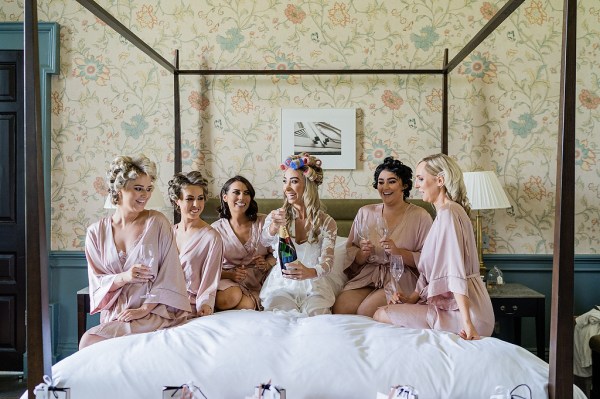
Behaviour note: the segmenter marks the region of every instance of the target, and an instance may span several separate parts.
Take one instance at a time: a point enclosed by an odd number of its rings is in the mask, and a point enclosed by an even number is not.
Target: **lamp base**
[[[487,270],[483,263],[480,263],[480,269],[479,267],[481,277],[484,282],[487,276]]]

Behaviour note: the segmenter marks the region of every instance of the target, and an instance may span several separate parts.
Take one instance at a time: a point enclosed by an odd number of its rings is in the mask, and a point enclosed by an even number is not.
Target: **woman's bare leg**
[[[80,341],[79,346],[79,350],[96,343],[106,340],[107,338],[98,335],[92,334],[87,333],[89,332],[85,332]]]
[[[356,314],[361,304],[369,295],[373,290],[373,288],[365,287],[367,288],[362,288],[344,291],[339,294],[333,306],[333,314]]]
[[[357,314],[367,316],[372,318],[378,308],[386,305],[386,298],[385,293],[383,289],[378,289],[371,292],[362,302],[359,306],[357,310]]]
[[[231,309],[236,308],[242,299],[243,295],[241,288],[238,286],[234,286],[228,288],[224,290],[217,291],[215,302],[215,307],[219,310],[227,310]]]

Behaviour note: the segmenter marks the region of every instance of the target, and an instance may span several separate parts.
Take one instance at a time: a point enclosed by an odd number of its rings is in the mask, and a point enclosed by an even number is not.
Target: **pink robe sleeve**
[[[421,298],[442,309],[451,310],[458,309],[453,293],[468,296],[467,269],[467,247],[466,242],[469,238],[468,234],[473,235],[472,226],[468,217],[460,205],[453,202],[439,210],[424,249],[427,253],[422,256],[419,268],[421,275],[418,281],[416,290],[420,292]]]
[[[105,230],[106,226],[103,220],[102,220],[88,227],[85,243],[85,253],[88,265],[88,273],[90,300],[90,314],[94,314],[102,310],[111,308],[121,292],[120,288],[109,293],[109,290],[112,285],[117,274],[123,271],[118,265],[110,265],[106,260],[107,255],[104,246],[106,237]]]
[[[179,259],[175,238],[169,222],[163,214],[155,211],[154,216],[152,230],[156,234],[156,238],[148,237],[147,239],[155,242],[158,249],[159,267],[154,281],[152,285],[151,293],[157,296],[146,300],[147,303],[159,303],[189,312],[191,309],[186,293],[186,285],[184,276]],[[159,308],[155,308],[155,312]]]

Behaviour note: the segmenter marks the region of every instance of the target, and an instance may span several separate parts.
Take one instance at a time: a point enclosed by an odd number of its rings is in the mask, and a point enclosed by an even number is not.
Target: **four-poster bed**
[[[573,223],[574,171],[575,53],[576,1],[564,0],[563,54],[562,63],[559,150],[557,173],[557,183],[555,237],[555,246],[550,347],[550,368],[549,391],[550,397],[565,398],[573,396],[572,357],[573,270]],[[28,250],[33,258],[28,258],[28,311],[29,391],[41,380],[41,375],[49,372],[49,356],[42,356],[50,347],[43,337],[49,334],[44,302],[47,298],[42,278],[47,269],[44,259],[45,247],[45,235],[35,231],[28,231]],[[441,151],[448,153],[448,74],[525,0],[511,0],[497,13],[490,20],[484,27],[452,60],[448,61],[448,52],[444,54],[443,68],[439,70],[306,70],[294,71],[295,74],[443,74],[443,103]],[[175,171],[181,171],[181,132],[179,86],[179,75],[221,75],[232,74],[264,75],[273,74],[278,71],[218,70],[180,70],[177,55],[175,65],[171,64],[93,1],[89,0],[77,0],[85,7],[174,75],[175,137]],[[35,40],[31,36],[36,36],[36,1],[25,1],[25,39],[30,41],[30,46],[25,45],[26,71],[34,71],[37,66],[35,55],[37,51]],[[35,140],[39,135],[39,129],[27,128],[26,135],[33,140],[30,148],[35,149]],[[39,179],[28,187],[28,197],[42,191]],[[33,161],[26,163],[35,169],[37,161],[37,175],[42,176],[37,151],[32,154]],[[35,93],[36,81],[27,78],[25,92]],[[27,119],[33,123],[38,115],[34,114]],[[34,102],[30,102],[29,109],[35,110]],[[43,201],[38,201],[36,205],[43,206]]]

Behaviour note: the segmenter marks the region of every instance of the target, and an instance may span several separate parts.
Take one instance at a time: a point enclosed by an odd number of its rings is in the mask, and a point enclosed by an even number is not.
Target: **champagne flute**
[[[357,221],[357,233],[361,241],[362,240],[369,241],[369,228],[368,223],[364,220],[362,221]],[[368,262],[372,262],[374,260],[374,256],[370,255],[367,260]]]
[[[397,293],[399,290],[399,283],[404,271],[405,267],[403,261],[402,255],[390,255],[390,273],[392,277],[392,282],[390,280],[391,290],[385,290],[387,300],[388,304],[393,294]]]
[[[378,234],[381,239],[386,239],[388,235],[389,231],[389,228],[386,219],[382,216],[377,219],[377,230]],[[383,252],[383,256],[384,262],[388,262],[388,255],[384,248]]]
[[[138,257],[138,262],[143,265],[147,268],[151,270],[155,259],[155,255],[154,246],[151,244],[140,244],[140,249]],[[146,293],[140,297],[143,298],[148,299],[156,297],[156,295],[150,292],[150,288],[151,280],[149,280],[145,283],[146,285]]]

